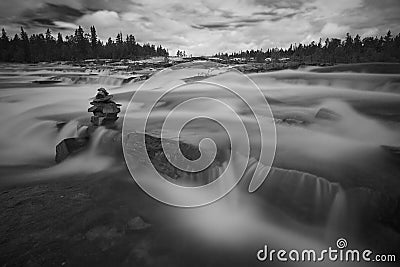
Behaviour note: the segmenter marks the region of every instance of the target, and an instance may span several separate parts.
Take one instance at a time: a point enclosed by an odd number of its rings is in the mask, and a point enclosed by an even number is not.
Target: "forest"
[[[169,57],[169,51],[163,47],[147,43],[141,45],[135,40],[135,36],[131,34],[124,36],[120,31],[113,40],[110,36],[106,42],[102,42],[98,37],[95,26],[90,26],[90,32],[86,33],[80,25],[73,34],[64,37],[59,32],[55,38],[49,28],[43,33],[28,35],[22,26],[20,33],[11,38],[3,28],[0,40],[0,62],[19,62],[32,63],[46,61],[76,61],[88,59],[141,59],[156,56]],[[393,36],[390,29],[385,36],[377,37],[366,37],[361,39],[360,35],[352,36],[348,33],[344,39],[328,38],[323,42],[321,38],[318,43],[314,41],[308,44],[292,44],[288,49],[276,48],[251,50],[229,53],[219,53],[214,56],[227,60],[237,58],[250,61],[265,62],[266,59],[271,60],[288,59],[306,64],[335,63],[385,62],[400,62],[400,34]],[[178,50],[177,56],[184,57],[187,53]]]
[[[325,63],[351,63],[374,62],[400,62],[400,34],[393,36],[390,29],[385,36],[377,37],[366,37],[361,39],[360,35],[352,37],[348,32],[345,39],[332,38],[328,38],[323,42],[321,38],[318,43],[313,41],[309,44],[292,44],[288,49],[276,48],[268,49],[264,52],[262,49],[254,50],[249,50],[231,53],[219,53],[214,56],[224,59],[242,58],[248,60],[253,59],[258,62],[265,62],[265,59],[276,60],[284,58],[299,62],[308,64]]]
[[[98,37],[95,26],[90,26],[90,33],[86,33],[80,25],[75,31],[73,35],[69,35],[64,38],[61,33],[57,33],[57,38],[53,36],[51,30],[47,29],[45,33],[33,34],[29,36],[22,26],[21,31],[12,38],[8,36],[3,27],[0,42],[0,61],[7,62],[19,62],[32,63],[45,61],[49,62],[54,61],[76,61],[88,59],[140,59],[155,56],[168,56],[168,51],[160,45],[159,47],[152,44],[146,43],[142,45],[136,42],[134,35],[130,34],[124,37],[121,32],[117,34],[115,40],[110,37],[105,44]]]

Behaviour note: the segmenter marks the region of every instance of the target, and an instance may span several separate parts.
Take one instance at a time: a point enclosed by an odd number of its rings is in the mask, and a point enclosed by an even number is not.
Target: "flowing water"
[[[203,95],[227,100],[242,117],[247,129],[254,135],[250,137],[251,159],[242,180],[237,187],[221,200],[207,206],[193,209],[181,209],[150,201],[146,194],[136,188],[133,194],[110,188],[104,189],[117,198],[124,198],[128,203],[135,202],[135,207],[150,220],[159,233],[153,237],[166,255],[173,255],[171,265],[179,265],[178,256],[198,262],[199,266],[212,264],[199,256],[204,253],[220,265],[238,262],[244,265],[256,264],[256,252],[266,244],[275,248],[324,249],[335,244],[336,239],[345,236],[351,244],[379,249],[399,248],[400,231],[395,218],[400,212],[394,208],[400,196],[400,172],[398,150],[400,146],[400,74],[389,74],[350,72],[336,73],[319,73],[309,68],[248,75],[261,90],[270,104],[276,126],[277,140],[276,155],[268,177],[258,190],[250,195],[247,191],[249,180],[259,162],[269,169],[268,163],[259,158],[259,149],[271,149],[272,145],[269,135],[262,141],[257,134],[254,118],[240,101],[211,86],[189,84],[180,91],[168,94],[150,119],[149,131],[158,131],[166,114],[184,100]],[[110,179],[123,179],[132,181],[125,167],[121,153],[111,153],[111,146],[121,146],[107,129],[100,128],[95,131],[88,151],[70,158],[59,164],[54,163],[55,146],[63,139],[80,135],[81,125],[87,125],[90,117],[87,108],[98,87],[105,86],[122,107],[121,117],[117,122],[119,128],[130,98],[143,82],[133,80],[138,76],[124,69],[110,68],[106,70],[88,66],[83,67],[55,64],[21,65],[6,64],[0,69],[0,186],[6,187],[37,182],[49,183],[62,179],[80,179],[87,180],[96,175],[106,176]],[[243,150],[229,151],[225,133],[218,124],[204,120],[196,120],[186,125],[182,135],[185,141],[196,144],[205,136],[214,139],[220,152],[234,153],[239,162]],[[207,72],[206,81],[236,86],[245,92],[247,84],[242,84],[226,69],[214,68],[210,71],[198,64],[170,80],[182,80]],[[229,123],[231,118],[209,102],[203,101],[182,112],[182,116],[207,109],[221,120]],[[208,169],[206,173],[188,176],[187,180],[213,180],[227,167],[223,165]],[[150,103],[143,102],[130,108],[126,116],[143,117],[142,108]],[[252,107],[257,113],[263,106]],[[163,90],[159,83],[153,90]],[[363,216],[374,214],[366,221]],[[262,170],[254,175],[264,175]],[[389,201],[380,201],[383,197]]]

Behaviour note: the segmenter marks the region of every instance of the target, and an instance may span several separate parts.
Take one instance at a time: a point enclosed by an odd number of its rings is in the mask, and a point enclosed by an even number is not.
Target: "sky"
[[[148,42],[165,47],[174,55],[178,49],[195,56],[210,55],[220,52],[230,52],[251,49],[285,48],[295,43],[307,43],[327,38],[344,38],[347,32],[353,35],[358,34],[362,36],[376,36],[385,35],[389,28],[394,34],[400,33],[400,0],[199,0],[90,0],[0,0],[0,26],[4,27],[10,36],[18,32],[21,25],[29,34],[42,32],[49,27],[53,33],[71,34],[79,24],[88,32],[91,25],[95,25],[100,39],[105,40],[109,37],[115,38],[118,32],[135,35],[136,40],[141,43]]]

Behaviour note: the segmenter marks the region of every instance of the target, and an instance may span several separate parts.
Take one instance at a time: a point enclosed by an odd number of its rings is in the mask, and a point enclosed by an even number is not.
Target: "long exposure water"
[[[89,150],[56,164],[54,160],[56,145],[65,138],[79,136],[79,127],[89,122],[88,103],[99,87],[105,87],[122,106],[121,118],[117,122],[120,127],[130,99],[144,81],[133,81],[136,76],[123,69],[100,70],[93,67],[78,67],[56,64],[17,65],[3,63],[0,72],[0,187],[11,188],[39,183],[49,184],[62,180],[75,180],[98,184],[97,176],[129,183],[131,187],[106,186],[102,189],[110,198],[117,199],[137,211],[153,225],[151,237],[140,240],[141,259],[148,265],[163,263],[169,266],[206,265],[257,264],[256,253],[265,244],[276,249],[324,249],[335,244],[337,238],[344,237],[354,246],[389,253],[400,245],[399,209],[400,183],[399,151],[400,145],[400,73],[385,74],[375,73],[370,67],[363,72],[335,72],[334,68],[328,72],[320,72],[320,67],[252,74],[248,75],[261,90],[271,107],[273,118],[264,118],[275,122],[277,143],[275,159],[268,177],[258,190],[250,195],[246,190],[256,163],[269,164],[258,157],[260,149],[271,149],[271,135],[261,140],[256,131],[256,123],[246,107],[237,99],[210,85],[190,84],[168,94],[150,119],[149,131],[158,131],[167,113],[179,103],[195,96],[207,96],[228,101],[245,122],[247,129],[255,136],[250,136],[251,162],[238,187],[217,202],[199,208],[187,209],[168,206],[151,199],[135,185],[128,171],[121,151],[110,147],[122,145],[104,129],[96,129]],[[153,84],[154,90],[147,90],[150,95],[166,86],[173,86],[168,79],[184,81],[207,72],[202,81],[225,84],[247,90],[247,84],[241,84],[228,68],[213,67],[210,72],[207,64],[198,63],[185,66],[173,79],[166,74],[165,84]],[[195,144],[205,137],[210,137],[215,141],[219,150],[227,151],[226,134],[218,124],[205,120],[197,120],[188,124],[183,131],[183,140]],[[230,122],[231,118],[207,101],[201,101],[182,112],[182,116],[207,110],[223,121]],[[125,116],[143,117],[142,108],[149,104],[144,102],[129,109]],[[208,172],[206,176],[217,176],[221,169]],[[263,106],[256,106],[254,111],[262,113]],[[46,220],[39,215],[33,224]],[[239,155],[236,160],[240,161],[241,148],[233,152]],[[159,261],[147,255],[159,255]],[[200,175],[196,179],[208,179]]]

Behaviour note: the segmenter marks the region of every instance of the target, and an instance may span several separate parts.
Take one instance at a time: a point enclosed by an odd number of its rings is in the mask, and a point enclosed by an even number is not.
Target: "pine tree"
[[[95,26],[91,26],[90,28],[91,34],[90,33],[91,45],[92,49],[95,49],[98,43],[97,40],[97,35],[96,31]]]
[[[21,46],[23,53],[23,61],[25,62],[29,62],[30,60],[30,54],[29,39],[27,34],[24,30],[22,26],[21,29],[21,34],[20,32],[21,38]]]
[[[61,33],[58,33],[57,38],[57,45],[60,46],[64,43],[63,38]]]
[[[6,32],[4,28],[2,28],[2,34],[0,40],[0,61],[9,61],[9,37],[8,37]]]

